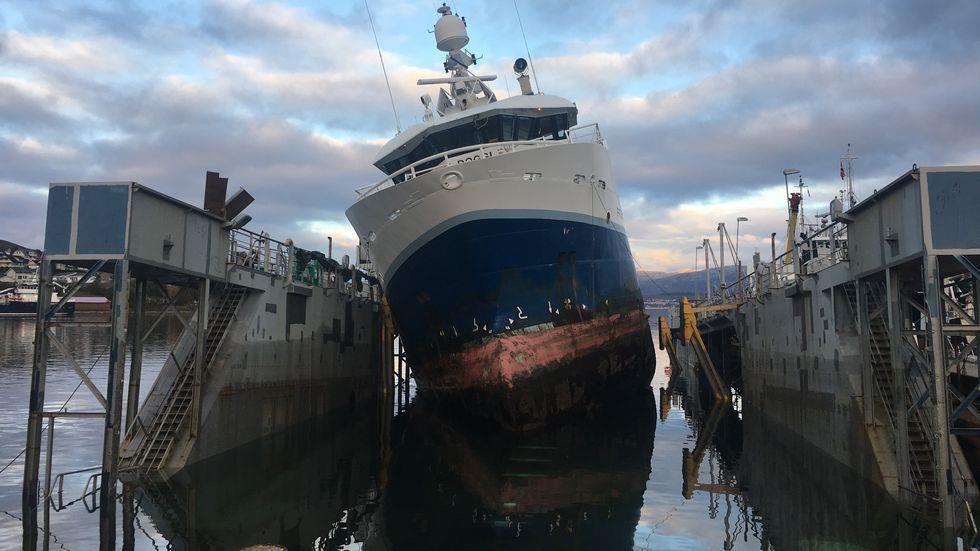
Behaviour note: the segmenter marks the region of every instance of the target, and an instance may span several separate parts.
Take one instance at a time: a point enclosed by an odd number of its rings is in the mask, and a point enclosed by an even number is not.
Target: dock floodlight
[[[745,222],[749,220],[747,217],[738,217],[737,220],[737,222]]]
[[[527,60],[519,57],[515,61],[513,67],[514,72],[520,75],[523,74],[527,70],[528,64]]]
[[[235,230],[240,229],[249,223],[253,218],[248,214],[242,214],[231,221],[224,224],[222,227],[227,230]]]
[[[784,177],[790,175],[794,174],[798,174],[801,172],[797,169],[793,168],[788,168],[783,170]]]

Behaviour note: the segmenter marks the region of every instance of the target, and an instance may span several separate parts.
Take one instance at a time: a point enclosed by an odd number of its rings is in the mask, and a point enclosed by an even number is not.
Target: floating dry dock
[[[795,240],[787,253],[766,263],[756,255],[754,272],[695,306],[698,328],[705,341],[737,342],[741,363],[740,383],[745,409],[755,409],[865,479],[881,486],[939,531],[942,547],[953,547],[956,534],[969,543],[977,537],[973,516],[978,500],[976,478],[980,468],[980,382],[977,345],[980,334],[980,167],[915,167],[846,212],[837,214],[829,225],[801,240]],[[687,356],[689,365],[697,363],[686,347],[678,346],[678,356]],[[871,449],[873,461],[862,460],[864,449]],[[898,535],[898,543],[911,547],[911,540]]]
[[[116,480],[148,475],[168,477],[188,466],[336,409],[352,410],[376,399],[376,407],[391,406],[376,397],[392,383],[392,339],[381,308],[380,291],[375,281],[344,260],[341,264],[326,255],[241,228],[250,218],[240,213],[252,200],[242,191],[225,201],[226,180],[209,172],[204,210],[135,183],[76,183],[50,185],[44,255],[41,268],[23,497],[25,550],[36,548],[42,423],[48,422],[44,496],[52,495],[52,447],[56,418],[95,417],[106,420],[102,464],[91,482],[97,487],[100,509],[100,539],[103,548],[115,548]],[[79,288],[99,271],[114,274],[107,390],[105,395],[78,365],[52,329],[54,314]],[[57,412],[44,410],[46,359],[51,348],[64,355],[104,409],[87,412]],[[139,404],[143,341],[169,311],[185,326],[144,402]],[[87,268],[86,276],[55,305],[50,305],[50,281],[55,263]],[[168,300],[167,308],[152,320],[143,315],[148,286],[158,287]],[[187,319],[172,306],[187,291],[197,296],[197,313]],[[44,534],[48,534],[48,499],[44,499]],[[130,355],[128,389],[124,389],[127,349]]]

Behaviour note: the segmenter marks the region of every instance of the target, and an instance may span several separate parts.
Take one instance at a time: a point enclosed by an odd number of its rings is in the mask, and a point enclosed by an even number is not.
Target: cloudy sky
[[[805,209],[820,213],[840,186],[838,157],[853,143],[857,193],[861,198],[916,164],[980,164],[980,3],[975,0],[914,1],[606,0],[518,0],[542,91],[578,102],[581,122],[599,121],[609,144],[635,253],[643,269],[673,271],[693,268],[695,246],[723,220],[733,229],[736,217],[744,215],[740,247],[747,262],[752,249],[768,250],[768,234],[784,227],[782,168],[799,167],[810,187]],[[377,148],[396,132],[363,1],[271,2],[243,0],[127,2],[0,1],[0,238],[40,247],[48,181],[135,180],[196,204],[201,202],[204,171],[217,169],[256,196],[253,225],[311,248],[325,248],[325,235],[348,247],[356,240],[343,214],[357,187],[377,182],[381,175],[370,163]],[[416,78],[441,75],[441,57],[428,30],[434,22],[436,1],[370,0],[403,127],[421,118]],[[471,52],[484,55],[476,69],[505,77],[494,84],[499,97],[518,89],[508,66],[525,51],[511,1],[450,1],[469,22]]]

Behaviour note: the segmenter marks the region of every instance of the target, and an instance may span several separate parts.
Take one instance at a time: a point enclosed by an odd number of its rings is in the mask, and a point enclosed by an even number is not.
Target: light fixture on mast
[[[527,74],[528,62],[523,58],[517,58],[514,63],[513,68],[520,86],[523,95],[533,95],[533,91],[531,87],[529,76]]]

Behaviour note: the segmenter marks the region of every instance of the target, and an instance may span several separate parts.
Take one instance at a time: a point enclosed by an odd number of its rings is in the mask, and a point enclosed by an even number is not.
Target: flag
[[[842,161],[841,160],[840,169],[840,176],[843,181],[845,178],[845,172]]]

